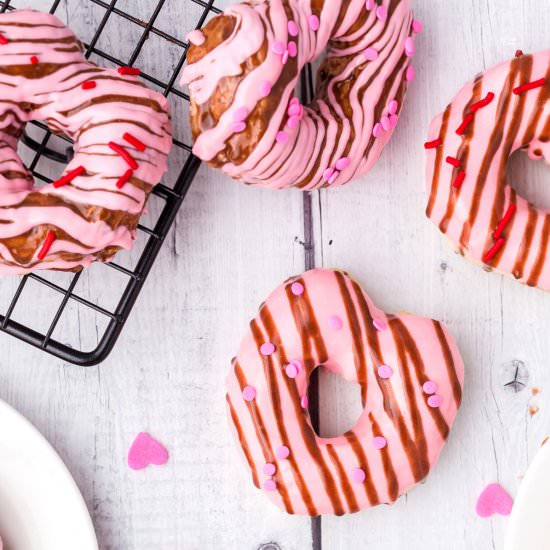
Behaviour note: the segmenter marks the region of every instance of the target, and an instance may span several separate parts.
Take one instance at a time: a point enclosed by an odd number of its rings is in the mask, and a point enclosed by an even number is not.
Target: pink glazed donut
[[[463,379],[463,363],[453,339],[440,322],[408,315],[387,315],[376,307],[358,284],[342,271],[317,269],[286,281],[270,295],[252,321],[227,378],[227,402],[232,430],[255,485],[264,490],[273,502],[288,513],[309,515],[350,513],[382,503],[391,503],[426,476],[437,461],[461,402]],[[307,400],[308,383],[313,370],[321,365],[348,380],[360,384],[364,411],[354,428],[343,435],[332,439],[318,437],[311,424]]]
[[[463,255],[492,269],[511,275],[524,284],[550,290],[550,258],[547,254],[550,240],[550,212],[536,207],[517,194],[510,184],[506,171],[509,157],[517,150],[525,150],[531,159],[537,160],[543,158],[550,164],[550,49],[533,55],[526,55],[518,51],[515,58],[499,65],[478,76],[464,87],[447,107],[432,123],[427,144],[427,183],[430,192],[427,215],[451,241]]]
[[[295,187],[305,190],[342,185],[364,174],[374,165],[396,127],[408,84],[415,77],[411,61],[415,51],[414,36],[423,29],[420,22],[413,19],[408,0],[264,0],[255,2],[236,4],[208,23],[202,30],[193,31],[188,37],[191,44],[181,83],[189,85],[191,100],[191,124],[195,142],[193,151],[200,158],[237,180],[273,189]],[[315,98],[308,106],[301,105],[295,93],[302,68],[327,51],[318,73]]]
[[[167,169],[166,159],[172,144],[170,119],[167,101],[161,94],[151,91],[135,78],[139,70],[128,67],[113,69],[99,68],[84,57],[82,44],[74,34],[54,16],[36,11],[23,10],[0,14],[0,274],[24,274],[38,269],[77,270],[96,260],[109,261],[119,249],[130,247],[148,195]],[[74,157],[59,180],[40,188],[35,188],[33,178],[17,154],[18,141],[28,121],[44,120],[53,132],[74,139]]]

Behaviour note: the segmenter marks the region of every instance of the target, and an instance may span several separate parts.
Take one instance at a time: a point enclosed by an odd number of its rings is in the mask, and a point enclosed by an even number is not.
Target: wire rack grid
[[[118,256],[110,263],[102,264],[102,268],[123,277],[125,281],[110,308],[100,305],[94,297],[83,297],[76,288],[83,272],[69,274],[63,285],[49,279],[46,272],[34,273],[21,278],[15,286],[4,308],[0,309],[0,331],[34,346],[67,362],[82,366],[92,366],[104,361],[114,347],[142,289],[162,245],[200,165],[200,161],[191,153],[190,140],[174,139],[174,146],[185,152],[187,158],[169,178],[173,180],[173,185],[159,183],[152,193],[160,203],[158,218],[152,227],[138,225],[138,236],[145,238],[145,243],[134,264],[129,268],[118,263]],[[173,102],[189,102],[189,96],[176,87],[178,76],[186,60],[188,45],[184,40],[164,31],[156,24],[169,0],[151,0],[155,7],[147,21],[120,7],[120,1],[86,0],[104,10],[90,40],[85,42],[86,56],[110,66],[134,66],[149,37],[154,37],[164,45],[178,48],[178,59],[168,78],[159,78],[141,67],[141,77]],[[22,139],[22,146],[32,154],[28,167],[38,182],[51,183],[52,179],[40,171],[41,159],[47,159],[58,164],[60,171],[72,155],[71,141],[62,136],[53,136],[46,125],[37,120],[29,126]],[[72,302],[104,319],[102,330],[98,332],[93,349],[89,351],[56,339],[56,328],[65,311]],[[48,317],[48,323],[42,331],[14,319],[14,311],[23,298],[31,282],[41,285],[42,289],[55,292],[60,300],[50,311],[40,311],[40,315]],[[109,21],[114,14],[141,34],[129,58],[123,59],[115,52],[102,50],[98,45]],[[186,0],[177,5],[183,10],[190,6],[197,17],[190,28],[200,28],[210,16],[218,14],[221,10],[214,6],[214,0]],[[0,13],[16,9],[15,0],[0,0]],[[65,4],[60,0],[50,0],[46,9],[55,14]],[[65,144],[63,148],[50,146],[52,137]],[[33,130],[41,132],[39,138],[32,137]],[[103,280],[108,281],[111,275],[106,274]]]

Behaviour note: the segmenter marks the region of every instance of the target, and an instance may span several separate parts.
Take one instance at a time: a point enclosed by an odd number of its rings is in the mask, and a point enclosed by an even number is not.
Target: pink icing
[[[289,21],[288,24],[288,32],[290,36],[295,37],[299,35],[299,28],[295,21]]]
[[[168,102],[161,94],[151,91],[133,76],[120,75],[115,69],[99,68],[84,57],[81,45],[70,29],[54,16],[36,11],[20,10],[0,14],[0,32],[7,40],[7,44],[0,46],[0,66],[7,70],[13,65],[29,65],[29,40],[43,41],[30,49],[38,50],[36,71],[41,71],[41,63],[59,65],[59,69],[46,76],[34,78],[3,72],[0,76],[4,106],[0,118],[0,139],[8,146],[1,149],[0,204],[0,274],[23,274],[38,269],[68,270],[90,265],[99,253],[110,247],[129,249],[136,234],[135,229],[122,225],[112,227],[102,220],[91,221],[79,214],[79,210],[94,208],[125,212],[139,216],[143,210],[147,195],[143,187],[128,181],[120,191],[115,185],[128,169],[125,161],[107,146],[111,140],[127,149],[138,164],[132,177],[150,186],[156,185],[167,168],[167,157],[172,145]],[[66,135],[76,140],[74,157],[66,168],[64,174],[83,166],[87,172],[77,177],[69,184],[58,188],[48,185],[38,188],[16,152],[18,141],[15,134],[30,120],[46,120]],[[43,260],[36,255],[29,264],[19,265],[3,241],[52,225],[58,233],[66,233],[71,239],[56,239]],[[52,201],[56,198],[63,202],[47,207],[20,205],[27,199],[40,196]],[[143,153],[122,140],[125,133],[129,133],[147,146]],[[128,101],[108,101],[111,96],[129,97]],[[82,83],[95,80],[96,86],[82,87]],[[66,253],[76,254],[76,259],[68,258]],[[149,103],[139,106],[139,100]],[[35,105],[33,110],[23,105]]]
[[[192,45],[200,46],[204,44],[206,40],[206,38],[201,30],[196,29],[192,31],[187,35],[187,39],[189,43],[194,44]]]
[[[264,301],[258,314],[251,323],[227,378],[227,400],[230,423],[238,446],[244,448],[243,460],[257,486],[262,487],[262,469],[268,456],[272,456],[283,445],[289,449],[292,459],[282,467],[278,464],[276,489],[269,492],[269,498],[279,507],[295,514],[323,514],[352,512],[378,503],[392,502],[425,476],[436,462],[457,412],[463,379],[463,364],[453,339],[442,324],[432,320],[408,315],[385,315],[350,277],[339,271],[316,269],[299,276],[308,300],[291,292],[292,280],[281,285]],[[349,381],[363,383],[365,409],[349,434],[330,438],[319,437],[311,425],[307,408],[307,389],[311,373],[320,365]],[[443,398],[440,408],[434,409],[428,406],[421,384],[427,380],[438,380],[438,392]],[[366,475],[364,481],[377,496],[372,501],[362,484],[352,483],[353,500],[345,500],[343,484],[354,480],[353,468],[362,469]],[[266,360],[258,354],[258,334],[266,334],[270,339],[278,342],[277,351]],[[287,378],[284,367],[297,357],[305,372],[294,379]],[[251,406],[241,399],[242,386],[253,383],[258,395]],[[334,332],[324,320],[335,314],[345,322],[342,331]],[[383,365],[394,365],[392,378],[381,381],[377,371]],[[389,328],[379,333],[373,326],[374,319],[388,319]],[[410,460],[406,450],[412,445],[416,453],[425,453],[425,458]],[[312,509],[300,489],[304,485],[314,504]],[[390,463],[396,484],[385,474]],[[335,485],[338,498],[330,489]],[[341,472],[346,472],[347,479],[342,480]],[[424,460],[424,468],[416,470]]]
[[[265,40],[268,45],[268,53],[264,63],[247,74],[239,83],[233,101],[239,105],[246,105],[252,113],[259,101],[268,94],[262,83],[286,82],[280,91],[280,105],[274,112],[260,141],[243,162],[235,163],[228,161],[220,168],[228,175],[239,180],[275,189],[290,187],[305,179],[303,190],[317,188],[331,183],[323,175],[323,171],[344,156],[351,158],[350,167],[332,184],[340,186],[364,174],[372,168],[393,133],[393,127],[373,137],[373,130],[379,122],[374,115],[390,98],[403,96],[408,65],[405,59],[405,42],[411,33],[413,19],[408,0],[396,0],[390,8],[390,0],[382,0],[375,10],[365,13],[365,0],[336,0],[324,3],[320,13],[311,14],[311,2],[289,0],[292,19],[280,2],[270,0],[258,4],[238,3],[225,10],[225,14],[236,19],[235,31],[224,42],[194,63],[187,65],[183,71],[182,84],[189,84],[190,94],[195,104],[206,105],[215,93],[221,80],[239,75],[243,64],[260,50]],[[281,139],[281,128],[287,127],[286,105],[296,88],[302,68],[328,49],[328,59],[346,58],[341,75],[335,75],[326,84],[326,98],[318,98],[305,108],[300,126],[292,121],[292,135]],[[194,153],[205,161],[213,161],[233,137],[225,114],[213,127],[203,128],[194,145]],[[353,113],[347,118],[337,99],[336,88],[340,81],[353,73],[357,75],[348,93]],[[282,64],[282,60],[295,54],[297,62]],[[299,142],[300,155],[292,154]],[[290,40],[295,29],[293,23],[297,26],[298,35]]]

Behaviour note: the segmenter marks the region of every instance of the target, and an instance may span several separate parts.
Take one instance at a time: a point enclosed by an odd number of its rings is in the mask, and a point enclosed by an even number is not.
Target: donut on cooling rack
[[[20,274],[39,269],[77,270],[97,260],[109,261],[118,250],[130,247],[148,195],[167,168],[166,158],[171,148],[171,126],[167,101],[163,96],[148,89],[136,79],[137,69],[122,67],[117,70],[98,67],[84,57],[82,44],[74,34],[54,16],[35,11],[25,10],[0,14],[0,274]],[[32,177],[15,151],[26,123],[32,120],[45,120],[52,132],[74,139],[74,157],[58,180],[41,188],[36,188]]]
[[[236,4],[211,21],[200,31],[193,31],[188,38],[191,44],[182,82],[189,85],[191,100],[191,122],[195,143],[193,151],[199,157],[237,180],[273,189],[293,187],[309,190],[327,186],[340,186],[367,172],[375,163],[397,124],[408,82],[415,78],[411,62],[414,51],[414,35],[422,29],[420,22],[413,19],[408,0],[333,0],[327,1],[283,0],[265,0],[259,2]],[[318,72],[315,99],[308,105],[302,105],[294,93],[300,74],[306,64],[315,60],[327,47],[328,52]]]
[[[310,515],[351,513],[373,505],[393,502],[415,484],[425,478],[438,459],[460,404],[463,379],[463,364],[456,345],[444,326],[439,322],[404,314],[388,315],[379,310],[356,282],[343,272],[317,269],[286,281],[269,296],[250,325],[228,376],[226,397],[232,429],[255,486],[265,491],[274,503],[289,513]],[[314,432],[308,413],[307,390],[311,373],[320,365],[361,386],[364,411],[354,428],[338,438],[321,438]]]
[[[533,55],[525,55],[518,51],[516,57],[489,70],[464,87],[447,107],[432,123],[427,144],[427,181],[429,192],[427,215],[464,255],[490,269],[510,274],[522,283],[550,291],[550,257],[548,253],[550,238],[550,215],[548,210],[539,209],[517,194],[510,184],[506,171],[509,157],[517,150],[526,150],[531,159],[550,161],[550,49]]]

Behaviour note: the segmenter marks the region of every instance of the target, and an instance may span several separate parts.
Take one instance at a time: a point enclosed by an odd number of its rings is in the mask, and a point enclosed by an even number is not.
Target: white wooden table
[[[502,548],[506,519],[479,520],[474,513],[475,499],[486,484],[497,481],[515,495],[520,478],[544,437],[549,434],[550,408],[545,405],[550,379],[550,296],[474,266],[454,254],[425,216],[424,156],[422,146],[430,120],[475,73],[513,55],[517,48],[532,52],[549,47],[550,5],[546,0],[411,0],[426,29],[417,42],[416,77],[396,134],[375,169],[362,180],[336,191],[313,193],[311,219],[300,192],[267,192],[241,186],[206,168],[202,168],[114,353],[101,367],[86,369],[70,367],[5,335],[0,336],[0,396],[27,416],[51,441],[71,469],[90,507],[102,550],[201,550],[205,549],[254,550],[271,541],[285,550],[303,550],[321,542],[325,549],[413,550]],[[329,517],[313,521],[280,513],[249,481],[233,446],[225,417],[224,377],[247,323],[264,297],[286,277],[304,270],[307,249],[316,266],[341,267],[357,277],[378,304],[390,311],[408,311],[444,320],[457,338],[467,367],[464,402],[449,441],[431,477],[391,508],[385,506],[342,518]],[[358,415],[359,394],[330,379],[321,379],[321,428],[326,434],[345,430]],[[171,456],[168,466],[133,472],[126,467],[126,450],[137,432],[146,430],[166,444]],[[549,207],[542,165],[514,159],[514,183],[530,197]],[[58,12],[86,39],[102,10],[86,0],[66,0]],[[167,15],[161,19],[165,29],[185,37],[189,16],[184,0],[167,0]],[[181,52],[159,54],[153,41],[138,64],[170,71]],[[80,319],[77,305],[67,329],[93,348],[97,333]],[[127,56],[134,38],[113,25],[104,45]],[[513,373],[513,361],[520,361],[529,375],[526,389],[517,393],[505,388]],[[81,280],[83,292],[109,297],[111,290],[90,271]],[[118,0],[119,6],[147,17],[156,0]],[[39,319],[47,304],[39,293],[26,312]],[[0,299],[10,294],[18,281],[0,280]],[[189,132],[180,108],[175,114],[179,133]],[[48,9],[52,0],[34,0],[31,5]],[[529,415],[529,405],[540,405],[539,414]],[[533,398],[533,386],[544,390]]]

